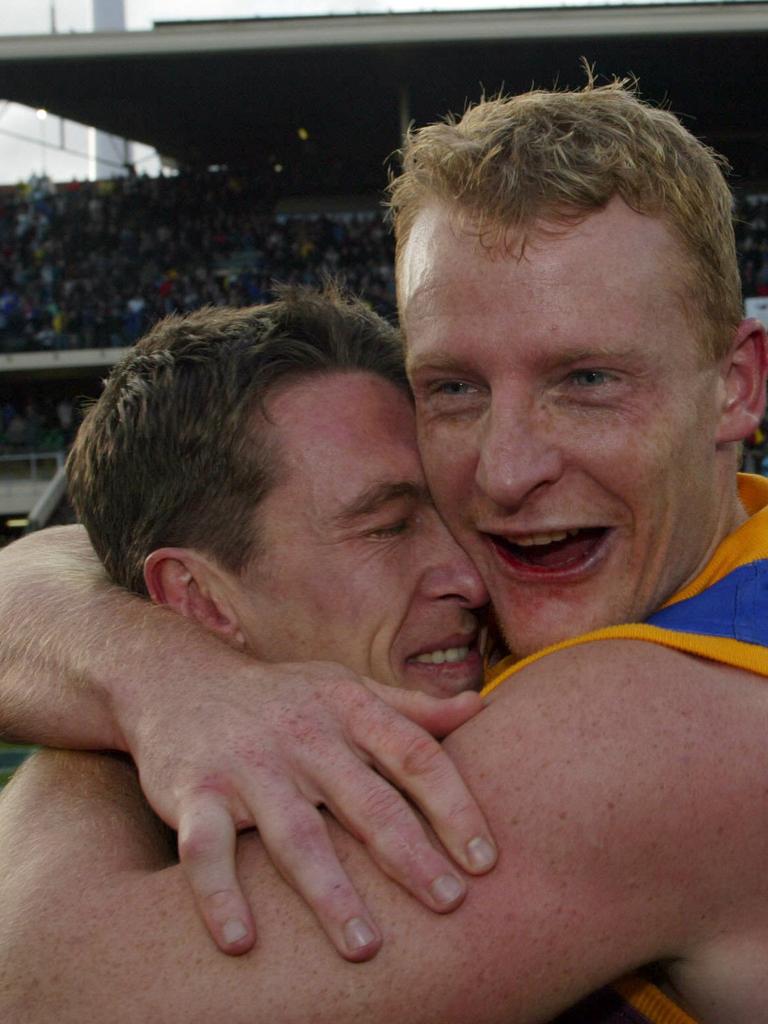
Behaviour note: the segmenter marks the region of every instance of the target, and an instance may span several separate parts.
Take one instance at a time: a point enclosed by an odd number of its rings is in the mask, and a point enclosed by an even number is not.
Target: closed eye
[[[405,533],[408,529],[410,525],[410,519],[403,519],[388,525],[377,527],[366,532],[366,535],[372,539],[388,539]]]

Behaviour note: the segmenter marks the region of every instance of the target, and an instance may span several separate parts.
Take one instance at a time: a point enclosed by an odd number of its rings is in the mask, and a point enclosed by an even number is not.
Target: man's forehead
[[[331,448],[335,440],[350,435],[350,439],[382,437],[389,433],[400,437],[407,436],[409,400],[405,391],[394,383],[372,372],[339,370],[308,375],[282,385],[269,396],[265,404],[268,417],[278,432],[286,438],[295,435],[300,446],[312,441]]]
[[[422,498],[426,492],[416,440],[415,425],[411,403],[402,389],[381,378],[365,373],[338,373],[297,382],[287,387],[267,406],[286,481],[290,478],[294,487],[304,489],[318,512],[331,519],[364,512],[398,497]]]
[[[538,275],[555,277],[564,260],[571,260],[571,272],[590,281],[599,271],[594,262],[583,257],[591,250],[605,256],[601,270],[620,276],[627,260],[631,261],[633,246],[656,249],[663,260],[679,260],[681,255],[679,245],[663,218],[637,213],[616,196],[603,208],[583,215],[569,214],[560,219],[541,219],[514,229],[492,224],[485,227],[469,215],[438,202],[427,205],[417,215],[402,250],[398,270],[399,297],[403,314],[418,318],[437,300],[452,296],[452,275],[456,274],[464,280],[474,272],[482,279],[484,267],[501,263],[512,267],[535,263]]]
[[[400,259],[400,303],[410,371],[419,349],[441,350],[446,338],[474,337],[492,325],[500,338],[508,331],[519,334],[531,326],[538,344],[560,343],[554,332],[572,331],[577,345],[595,341],[604,325],[614,331],[622,325],[628,333],[643,330],[662,317],[678,316],[684,307],[681,249],[663,220],[638,213],[616,198],[603,209],[566,228],[544,222],[527,237],[524,249],[515,253],[514,245],[488,248],[470,225],[457,223],[446,206],[426,207],[417,218]]]

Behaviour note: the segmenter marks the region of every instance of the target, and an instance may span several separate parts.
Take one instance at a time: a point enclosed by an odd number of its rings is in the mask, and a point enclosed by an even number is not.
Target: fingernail
[[[434,879],[430,887],[431,893],[436,902],[443,905],[448,905],[453,903],[463,895],[464,891],[464,886],[456,876],[447,874]]]
[[[232,944],[240,940],[245,937],[247,933],[247,929],[242,921],[237,919],[231,919],[226,921],[222,929],[222,934],[224,939],[227,944]]]
[[[344,932],[346,944],[351,953],[369,945],[375,941],[375,934],[366,922],[359,918],[352,918],[346,924],[344,928]]]
[[[467,854],[469,863],[474,870],[482,870],[490,868],[496,860],[496,850],[492,843],[483,837],[474,837],[467,845]]]

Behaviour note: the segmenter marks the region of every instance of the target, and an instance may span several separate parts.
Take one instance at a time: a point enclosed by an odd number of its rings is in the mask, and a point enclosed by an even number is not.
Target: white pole
[[[126,151],[126,163],[129,159],[129,144],[123,145],[124,140],[117,141],[115,135],[89,128],[89,179],[100,180],[114,175],[114,161],[116,152]],[[104,31],[125,31],[125,21],[124,0],[93,0],[93,30],[97,32]]]

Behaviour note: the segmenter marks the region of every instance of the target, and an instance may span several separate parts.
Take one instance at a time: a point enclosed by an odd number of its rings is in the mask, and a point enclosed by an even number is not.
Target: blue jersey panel
[[[648,619],[648,623],[668,630],[728,638],[744,642],[768,646],[768,560],[758,560],[739,567],[698,595],[679,602],[657,612]]]

